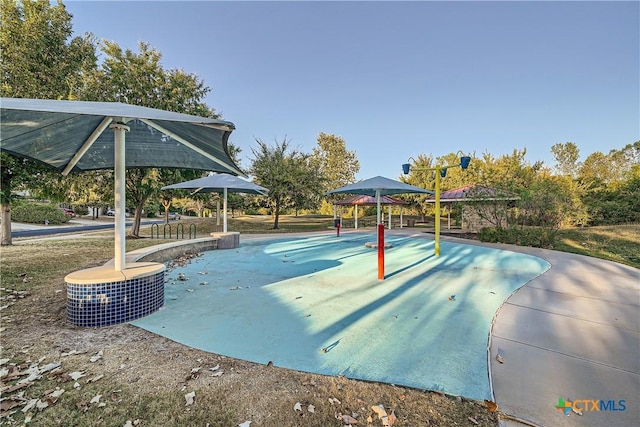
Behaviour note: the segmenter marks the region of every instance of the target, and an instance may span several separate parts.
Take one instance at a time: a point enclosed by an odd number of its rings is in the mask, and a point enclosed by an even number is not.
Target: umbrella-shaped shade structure
[[[244,175],[229,156],[227,142],[230,134],[235,127],[229,122],[119,103],[0,98],[0,149],[16,156],[38,160],[59,169],[65,175],[72,171],[107,169],[115,169],[115,229],[116,243],[115,270],[124,269],[125,223],[125,168],[152,167],[188,168],[224,172],[236,175]]]
[[[384,279],[384,227],[381,223],[381,196],[396,194],[411,193],[433,194],[432,191],[380,176],[375,177],[341,187],[327,192],[326,194],[355,194],[373,196],[375,197],[377,206],[378,254],[378,279]]]
[[[193,189],[197,192],[205,193],[212,192],[223,193],[223,232],[227,233],[227,197],[228,193],[260,194],[265,195],[269,191],[268,189],[233,175],[225,174],[215,174],[201,178],[171,185],[162,187],[163,190],[170,189]]]
[[[38,160],[58,169],[64,174],[77,170],[115,169],[115,254],[113,266],[97,267],[69,274],[65,279],[67,283],[67,317],[71,323],[83,326],[102,326],[129,321],[148,314],[160,308],[164,301],[164,265],[160,263],[132,263],[126,266],[125,249],[125,168],[130,167],[163,167],[199,169],[244,175],[229,156],[227,142],[234,125],[229,122],[117,103],[0,98],[0,150],[16,156]]]
[[[395,180],[380,176],[378,176],[345,186],[329,191],[325,194],[352,194],[374,196],[378,207],[377,212],[377,223],[380,224],[380,214],[381,196],[408,193],[412,193],[435,194],[431,191]]]
[[[374,196],[362,195],[355,195],[339,201],[334,202],[335,204],[342,205],[353,205],[357,206],[359,205],[370,206],[377,205],[377,201]],[[381,205],[401,205],[408,203],[404,201],[390,196],[381,196]]]
[[[345,199],[334,202],[334,204],[339,205],[351,205],[355,206],[355,228],[358,228],[358,206],[370,206],[377,205],[377,201],[375,197],[366,195],[355,195]],[[384,195],[380,197],[380,204],[392,206],[393,205],[405,205],[409,203],[405,201],[390,196]]]

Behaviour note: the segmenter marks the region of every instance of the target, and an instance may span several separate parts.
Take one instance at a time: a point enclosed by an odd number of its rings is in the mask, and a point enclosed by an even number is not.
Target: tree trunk
[[[9,202],[1,204],[2,215],[2,219],[1,246],[7,246],[12,245],[11,218],[11,207]]]
[[[279,218],[280,202],[280,198],[276,199],[276,200],[274,216],[274,224],[273,229],[279,229]]]
[[[135,209],[134,220],[132,227],[131,236],[136,237],[140,237],[139,235],[140,229],[141,217],[144,204],[144,201],[137,205]]]
[[[168,224],[169,222],[169,210],[171,203],[171,201],[168,201],[162,200],[162,204],[164,208],[164,214],[165,224]]]

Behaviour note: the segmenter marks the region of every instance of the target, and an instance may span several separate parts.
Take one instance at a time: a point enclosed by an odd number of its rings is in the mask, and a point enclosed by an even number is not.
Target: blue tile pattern
[[[164,305],[164,271],[154,275],[122,281],[93,284],[81,284],[67,283],[67,319],[72,323],[78,326],[107,326],[131,321],[155,312]]]

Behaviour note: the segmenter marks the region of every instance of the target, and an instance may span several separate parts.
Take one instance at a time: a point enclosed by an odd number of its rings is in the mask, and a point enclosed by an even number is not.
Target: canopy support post
[[[227,187],[224,187],[223,192],[224,197],[223,202],[223,232],[227,233],[227,228],[228,223],[227,216],[227,212],[228,204],[227,200],[228,196],[228,191]]]
[[[109,126],[114,132],[114,162],[115,184],[114,188],[115,200],[115,247],[114,270],[121,271],[126,268],[126,263],[125,259],[126,253],[125,222],[126,196],[126,187],[125,182],[126,178],[125,155],[125,132],[129,131],[129,127],[121,123],[115,123]]]

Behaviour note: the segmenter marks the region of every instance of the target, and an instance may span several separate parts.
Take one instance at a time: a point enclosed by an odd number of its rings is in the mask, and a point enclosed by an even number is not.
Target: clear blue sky
[[[344,137],[348,149],[356,152],[361,165],[358,180],[380,175],[395,178],[401,175],[401,163],[420,154],[442,155],[460,150],[480,154],[486,151],[496,156],[526,147],[528,162],[540,160],[552,167],[551,145],[571,141],[580,148],[582,159],[592,152],[614,150],[640,139],[640,2],[202,2],[94,2],[66,1],[76,35],[89,32],[137,52],[138,41],[145,41],[162,53],[164,69],[179,68],[199,76],[212,90],[205,101],[237,126],[230,141],[242,149],[242,166],[249,166],[256,137],[268,143],[287,138],[292,146],[311,153],[319,131]]]

